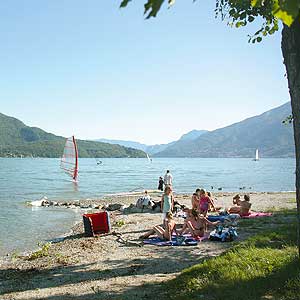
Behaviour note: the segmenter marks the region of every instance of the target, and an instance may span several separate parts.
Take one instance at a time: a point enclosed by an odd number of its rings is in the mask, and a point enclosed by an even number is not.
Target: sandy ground
[[[84,237],[82,223],[73,228],[73,233],[61,242],[51,244],[48,255],[32,260],[28,260],[29,256],[17,257],[12,256],[2,259],[0,263],[0,299],[45,299],[50,300],[73,299],[154,299],[158,296],[157,287],[162,282],[174,278],[180,271],[207,258],[218,255],[230,247],[232,243],[225,243],[205,241],[196,246],[190,247],[162,247],[146,245],[139,247],[139,236],[154,225],[161,223],[161,213],[134,213],[125,215],[120,212],[112,212],[111,217],[114,231],[122,234],[122,238],[138,243],[136,244],[122,244],[115,235],[109,235],[93,238]],[[267,211],[271,209],[296,208],[294,193],[251,193],[251,199],[253,211]],[[130,195],[112,196],[105,199],[105,203],[121,203],[126,204],[135,203],[138,195]],[[230,206],[233,194],[228,193],[220,193],[215,195],[220,205]],[[175,198],[181,203],[190,206],[191,195],[179,195]],[[124,224],[120,227],[116,226],[116,221],[124,220]],[[241,231],[238,238],[243,239],[247,234]],[[158,200],[159,193],[152,193],[154,200]],[[184,221],[180,218],[176,218],[178,224]]]

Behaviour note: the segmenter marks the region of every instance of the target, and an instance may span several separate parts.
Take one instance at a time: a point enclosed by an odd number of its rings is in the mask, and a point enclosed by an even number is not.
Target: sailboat
[[[149,156],[148,153],[146,153],[148,161],[148,162],[152,162],[152,160]]]
[[[61,164],[60,165],[61,169],[75,181],[77,181],[78,175],[78,151],[76,141],[74,136],[67,138],[66,141],[63,153],[61,160]]]
[[[255,158],[254,157],[253,161],[259,161],[259,153],[258,149],[256,149]]]

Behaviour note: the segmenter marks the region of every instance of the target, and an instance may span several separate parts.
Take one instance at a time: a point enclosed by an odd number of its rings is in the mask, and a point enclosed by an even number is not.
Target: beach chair
[[[89,237],[95,236],[101,234],[110,232],[111,228],[110,219],[109,213],[105,211],[103,212],[89,214],[85,214],[83,215],[83,219],[85,235]]]

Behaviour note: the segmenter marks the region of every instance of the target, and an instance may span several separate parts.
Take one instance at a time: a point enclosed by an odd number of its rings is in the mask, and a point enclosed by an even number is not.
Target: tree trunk
[[[298,227],[297,232],[298,244],[297,242],[298,247],[299,259],[300,257],[300,27],[299,16],[294,23],[289,27],[284,25],[282,33],[282,41],[281,46],[284,59],[284,63],[286,67],[289,90],[291,101],[293,118],[294,134],[295,145],[296,163],[296,195],[297,209]]]

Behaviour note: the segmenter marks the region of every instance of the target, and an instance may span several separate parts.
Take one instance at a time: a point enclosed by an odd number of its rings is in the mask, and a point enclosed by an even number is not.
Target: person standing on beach
[[[163,188],[164,182],[162,177],[159,177],[159,181],[158,188],[159,191],[163,191]]]
[[[166,217],[167,213],[172,212],[174,205],[174,197],[172,193],[172,189],[170,186],[166,186],[163,194],[161,200],[161,211],[163,214],[163,221]]]
[[[165,186],[169,186],[172,187],[173,176],[172,175],[169,170],[167,170],[165,175],[164,178],[164,182]]]

